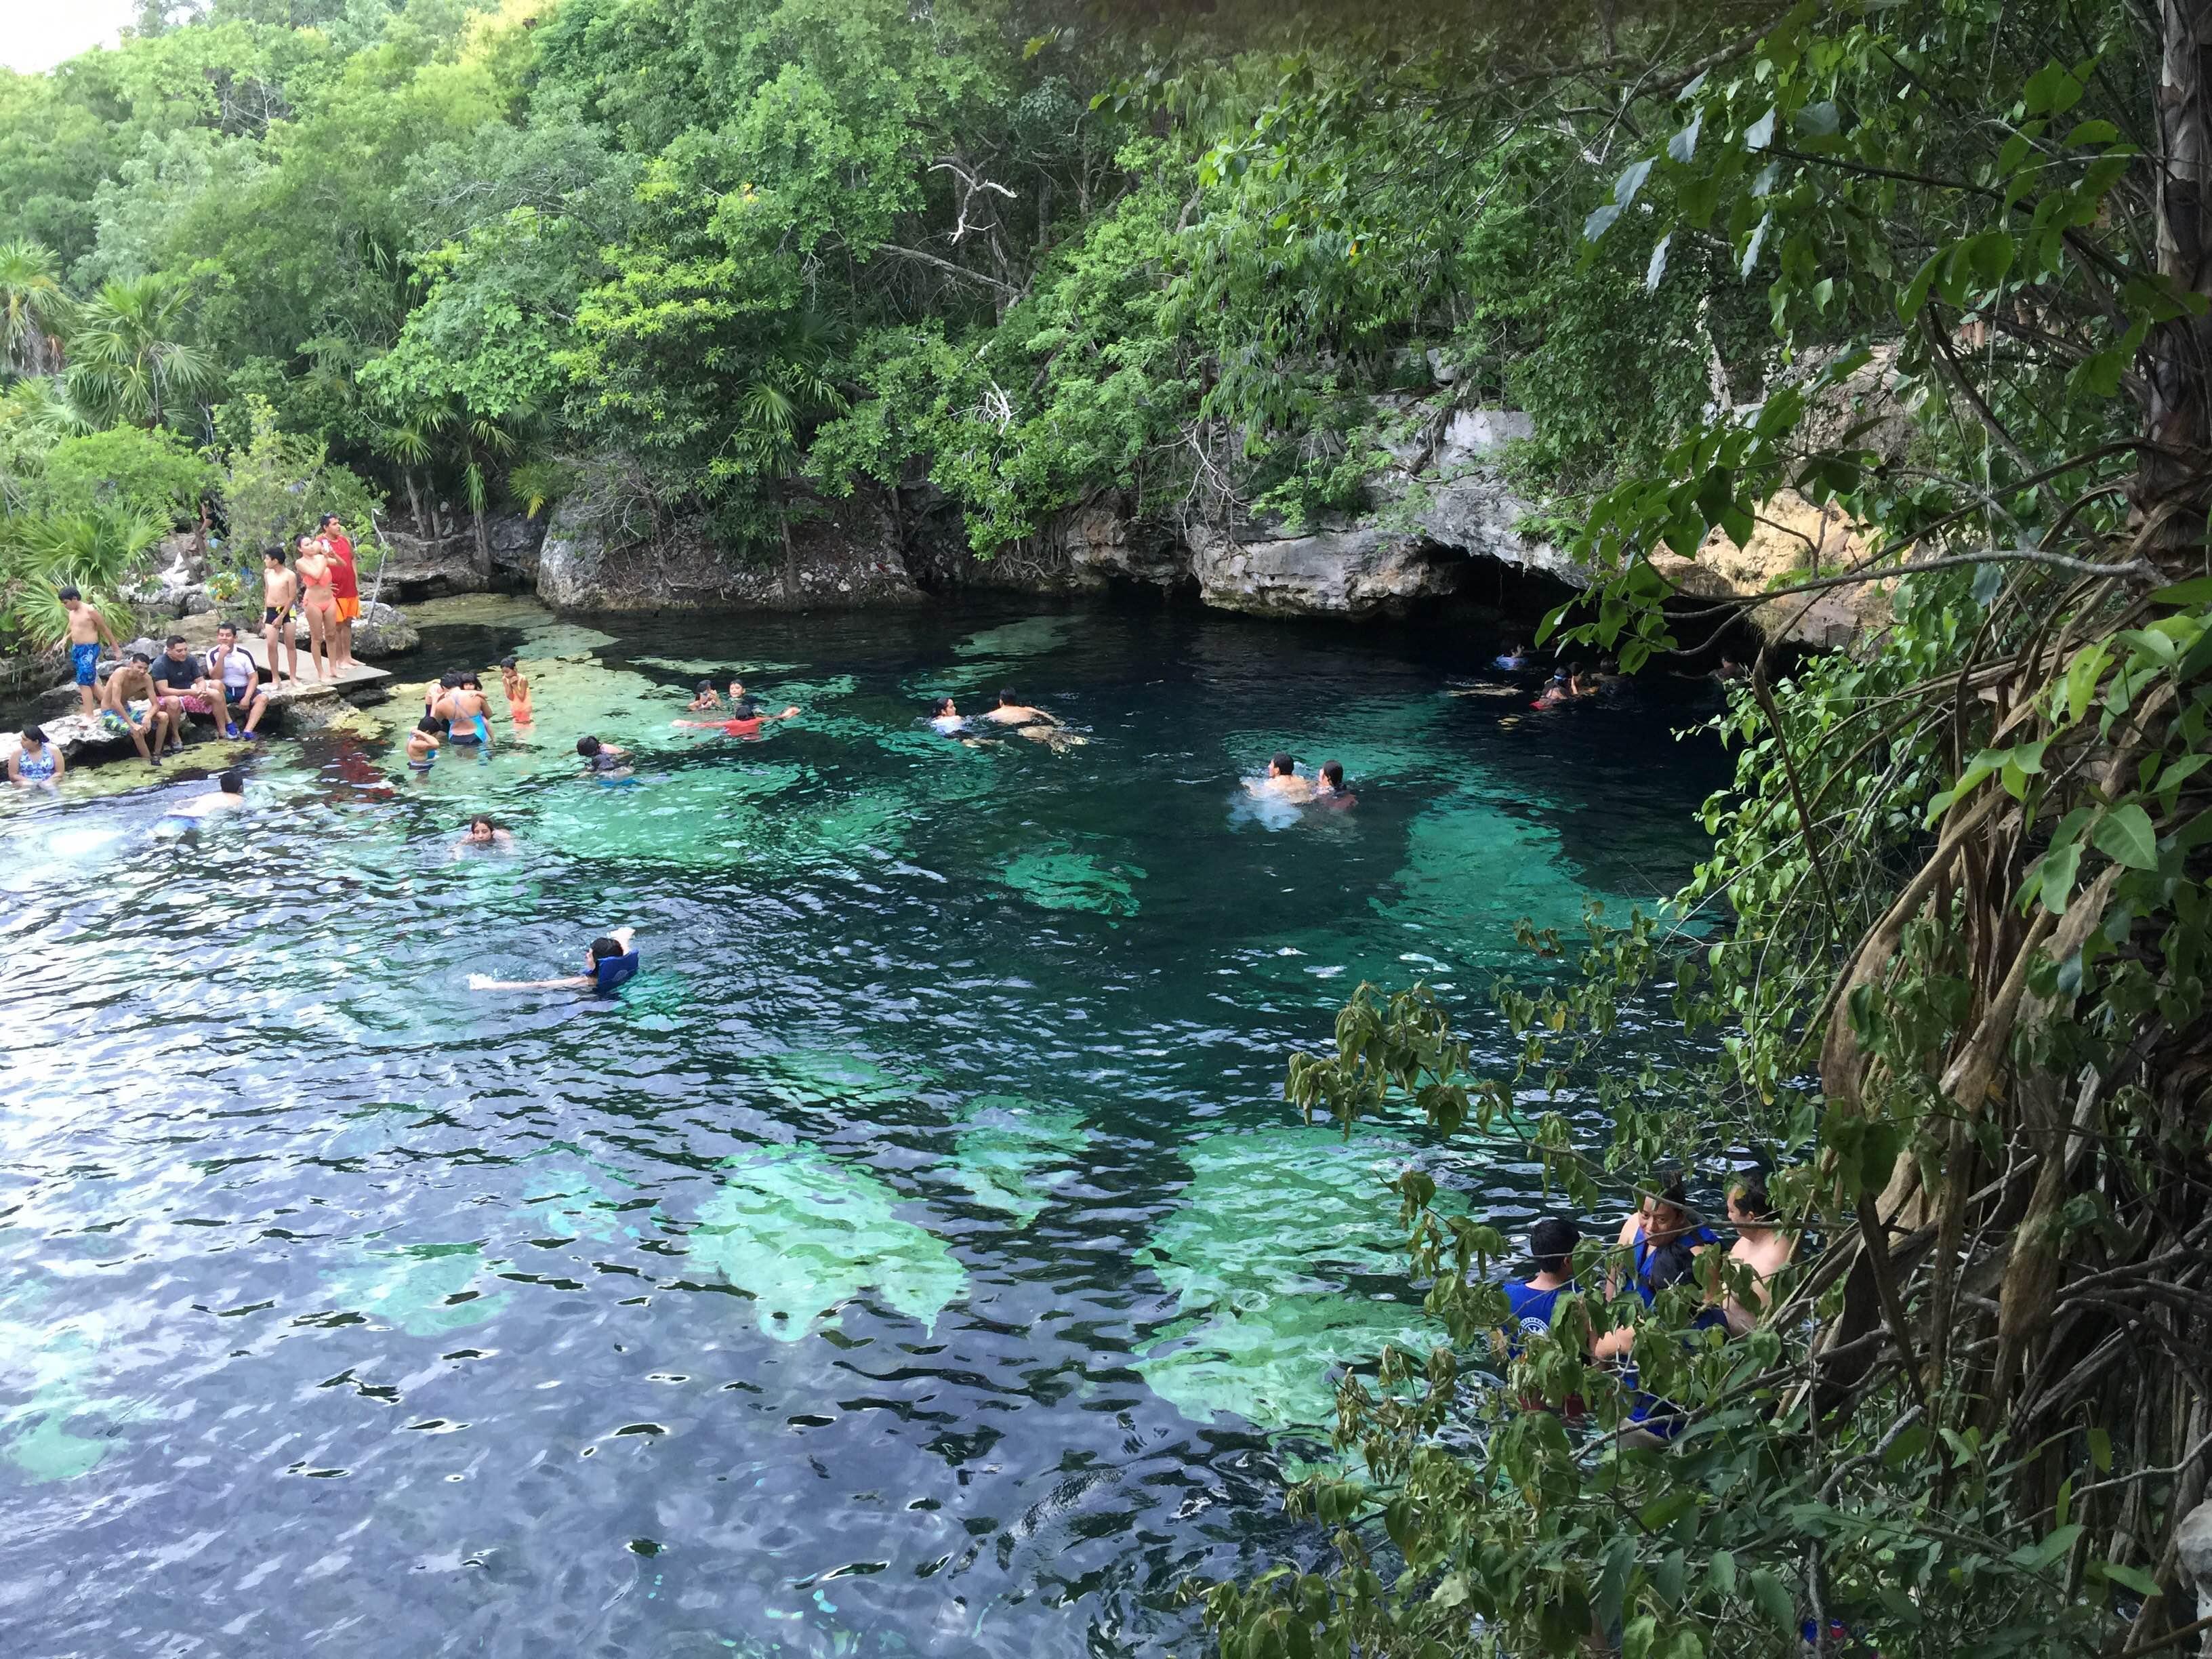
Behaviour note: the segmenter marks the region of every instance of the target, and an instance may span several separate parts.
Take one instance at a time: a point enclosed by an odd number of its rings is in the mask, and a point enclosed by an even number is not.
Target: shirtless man
[[[199,820],[241,808],[244,805],[243,792],[245,775],[241,769],[233,767],[218,775],[216,791],[191,798],[169,809],[165,816]]]
[[[333,587],[337,568],[317,538],[304,537],[300,539],[296,570],[301,586],[301,603],[309,625],[311,664],[319,680],[334,679],[337,674],[332,654],[337,620],[337,606]]]
[[[1793,1256],[1796,1241],[1777,1226],[1778,1218],[1761,1176],[1754,1172],[1741,1178],[1729,1189],[1727,1218],[1738,1231],[1738,1239],[1729,1250],[1729,1261],[1750,1269],[1753,1280],[1748,1304],[1729,1294],[1723,1305],[1731,1333],[1740,1334],[1753,1329],[1765,1310],[1767,1286],[1776,1274]]]
[[[1267,775],[1263,779],[1246,779],[1245,787],[1251,793],[1296,801],[1308,800],[1314,796],[1315,787],[1311,781],[1297,775],[1294,757],[1286,752],[1279,752],[1271,760]]]
[[[67,617],[68,639],[76,685],[78,689],[82,713],[88,717],[94,715],[97,708],[98,661],[102,641],[113,650],[120,647],[101,612],[83,600],[78,589],[72,586],[58,588],[57,595]]]
[[[142,758],[157,766],[166,747],[170,716],[160,703],[149,668],[150,659],[143,653],[132,653],[110,675],[102,690],[102,706],[127,728]],[[133,713],[132,703],[143,702],[148,706],[143,720]]]
[[[284,550],[280,544],[273,544],[264,551],[264,605],[263,633],[272,684],[278,680],[278,645],[283,645],[286,665],[280,678],[297,682],[296,618],[299,594],[298,580],[286,564]]]
[[[1058,726],[1059,721],[1042,709],[1023,703],[1012,689],[1003,689],[997,695],[997,705],[979,718],[993,723],[1012,727],[1038,726],[1048,728]]]

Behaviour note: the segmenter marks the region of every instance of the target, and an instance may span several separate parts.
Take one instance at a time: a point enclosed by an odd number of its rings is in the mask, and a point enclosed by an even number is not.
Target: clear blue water
[[[1518,916],[1571,926],[1589,892],[1620,908],[1673,888],[1703,850],[1688,812],[1719,776],[1717,750],[1670,740],[1693,708],[1635,699],[1543,717],[1486,684],[1489,640],[1262,624],[1185,611],[963,611],[586,627],[492,599],[447,606],[404,672],[523,656],[538,689],[537,734],[411,778],[374,727],[276,744],[256,758],[245,813],[190,831],[160,814],[200,782],[117,793],[129,767],[0,804],[8,1019],[0,1111],[0,1613],[10,1656],[336,1651],[353,1655],[1155,1654],[1197,1645],[1174,1586],[1305,1547],[1278,1502],[1285,1462],[1313,1452],[1336,1368],[1418,1327],[1393,1249],[1381,1178],[1415,1157],[1509,1220],[1535,1205],[1534,1172],[1503,1151],[1376,1125],[1344,1145],[1282,1106],[1283,1065],[1362,978],[1442,985],[1488,1049],[1504,1042],[1485,1000]],[[1005,683],[1065,716],[1087,744],[964,748],[926,729],[920,700]],[[467,975],[571,973],[595,932],[635,923],[646,969],[616,1000],[470,992]],[[750,744],[669,726],[699,673],[732,668],[805,718]],[[1346,814],[1258,811],[1237,783],[1281,747],[1347,764],[1360,804]],[[635,779],[611,787],[578,776],[573,739],[588,728],[636,750]],[[514,825],[514,854],[454,857],[452,841],[477,809]]]

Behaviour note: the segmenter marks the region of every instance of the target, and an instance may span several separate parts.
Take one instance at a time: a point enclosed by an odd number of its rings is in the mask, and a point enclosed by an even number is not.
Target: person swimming
[[[242,769],[232,767],[216,778],[217,789],[211,793],[194,797],[167,809],[164,816],[197,820],[243,807],[245,775]]]
[[[1319,781],[1313,797],[1316,803],[1338,810],[1348,809],[1357,805],[1357,796],[1345,787],[1343,766],[1340,762],[1331,760],[1320,768]]]
[[[986,721],[1013,728],[1032,726],[1055,727],[1060,724],[1053,716],[1040,708],[1023,702],[1012,689],[1002,689],[998,692],[996,706],[980,717]]]
[[[1526,654],[1519,641],[1515,641],[1509,644],[1505,651],[1493,659],[1493,665],[1501,671],[1517,672],[1526,665]]]
[[[1574,697],[1570,671],[1565,667],[1555,671],[1551,679],[1530,706],[1540,710],[1561,707]]]
[[[508,702],[510,721],[514,726],[531,725],[533,719],[531,689],[528,681],[520,672],[517,657],[510,655],[501,659],[500,666],[504,693]]]
[[[471,990],[574,989],[608,995],[638,972],[641,959],[633,941],[635,928],[625,926],[592,940],[586,951],[583,974],[533,981],[496,981],[481,974],[471,974],[468,982]]]
[[[594,735],[587,734],[577,739],[576,752],[585,762],[587,773],[596,775],[610,774],[625,770],[628,765],[628,750],[618,745],[604,743]]]
[[[489,816],[480,814],[471,818],[467,831],[453,844],[452,855],[455,860],[473,850],[512,850],[515,845],[514,836]]]
[[[409,733],[405,742],[406,762],[410,769],[425,772],[429,770],[439,750],[441,738],[444,731],[443,723],[434,716],[426,714]]]
[[[950,734],[958,732],[966,726],[966,720],[958,712],[953,698],[948,696],[940,696],[932,700],[929,705],[930,723],[940,732]]]
[[[711,681],[702,680],[698,684],[696,696],[686,707],[689,712],[700,712],[716,708],[720,706],[720,698]]]
[[[1245,789],[1255,795],[1301,801],[1311,799],[1315,793],[1315,784],[1297,774],[1294,757],[1286,752],[1278,752],[1271,760],[1264,778],[1249,778],[1244,781]]]

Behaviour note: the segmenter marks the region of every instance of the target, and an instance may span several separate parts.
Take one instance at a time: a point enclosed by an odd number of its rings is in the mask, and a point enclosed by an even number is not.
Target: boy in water
[[[67,635],[75,681],[80,695],[82,714],[89,718],[97,713],[98,664],[101,642],[118,651],[119,647],[102,614],[82,599],[80,591],[72,586],[59,588],[57,596],[67,617]]]
[[[150,659],[142,653],[133,653],[108,678],[102,690],[102,703],[112,722],[128,732],[143,759],[157,767],[166,745],[164,737],[170,719],[159,704],[149,666]],[[143,702],[147,709],[143,718],[134,712],[133,704]]]
[[[1536,1222],[1530,1232],[1530,1250],[1535,1273],[1525,1281],[1506,1283],[1504,1287],[1512,1322],[1501,1334],[1504,1351],[1510,1355],[1519,1353],[1522,1336],[1548,1332],[1561,1294],[1577,1288],[1571,1274],[1571,1257],[1581,1237],[1577,1225],[1569,1219],[1548,1216]]]
[[[531,724],[533,718],[529,684],[520,672],[517,657],[511,655],[502,659],[501,668],[504,692],[508,702],[511,722],[518,726]]]
[[[694,699],[687,705],[687,712],[701,712],[716,708],[720,706],[720,699],[711,681],[703,680],[698,684]]]
[[[201,820],[224,812],[242,808],[245,774],[240,769],[232,768],[218,775],[216,789],[212,793],[194,797],[169,809],[165,816]]]
[[[608,774],[625,769],[629,750],[618,745],[604,743],[595,736],[588,734],[577,739],[576,752],[585,761],[587,774]]]
[[[411,769],[427,772],[430,768],[439,750],[442,724],[434,716],[425,715],[408,734],[405,746],[407,763]]]
[[[639,957],[632,941],[635,928],[624,926],[591,941],[585,957],[585,970],[581,975],[532,981],[498,981],[478,973],[470,975],[469,988],[478,990],[578,989],[608,994],[638,972]]]
[[[264,605],[263,630],[265,654],[273,684],[278,679],[278,646],[283,645],[286,665],[282,678],[297,682],[296,606],[299,595],[297,579],[287,566],[285,550],[280,543],[264,550]]]

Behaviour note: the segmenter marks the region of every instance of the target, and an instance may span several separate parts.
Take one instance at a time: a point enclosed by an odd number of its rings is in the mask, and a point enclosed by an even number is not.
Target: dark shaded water
[[[1279,1473],[1328,1409],[1333,1368],[1412,1329],[1378,1179],[1416,1155],[1510,1216],[1534,1201],[1532,1173],[1501,1156],[1378,1127],[1343,1146],[1281,1106],[1284,1054],[1316,1042],[1358,980],[1430,978],[1477,1012],[1519,915],[1571,926],[1586,893],[1645,900],[1677,884],[1702,848],[1687,814],[1718,777],[1717,752],[1668,740],[1692,710],[1634,702],[1549,716],[1481,689],[1489,641],[1268,626],[1191,612],[935,612],[591,630],[493,600],[447,608],[411,672],[521,653],[538,689],[535,735],[409,778],[385,735],[332,732],[258,756],[244,815],[189,831],[158,814],[201,784],[117,794],[114,768],[0,815],[8,1012],[0,1109],[0,1647],[10,1655],[233,1654],[1115,1654],[1194,1646],[1176,1582],[1249,1569],[1297,1540],[1279,1516]],[[1086,745],[961,748],[917,720],[921,697],[1006,683],[1067,717]],[[594,933],[635,923],[647,967],[615,1001],[471,992],[467,975],[571,973]],[[691,680],[732,667],[806,718],[752,744],[670,729]],[[1351,813],[1255,811],[1237,783],[1279,747],[1346,763],[1361,799]],[[577,776],[573,740],[589,729],[639,751],[635,781],[611,787]],[[513,823],[515,854],[453,856],[471,810]]]

